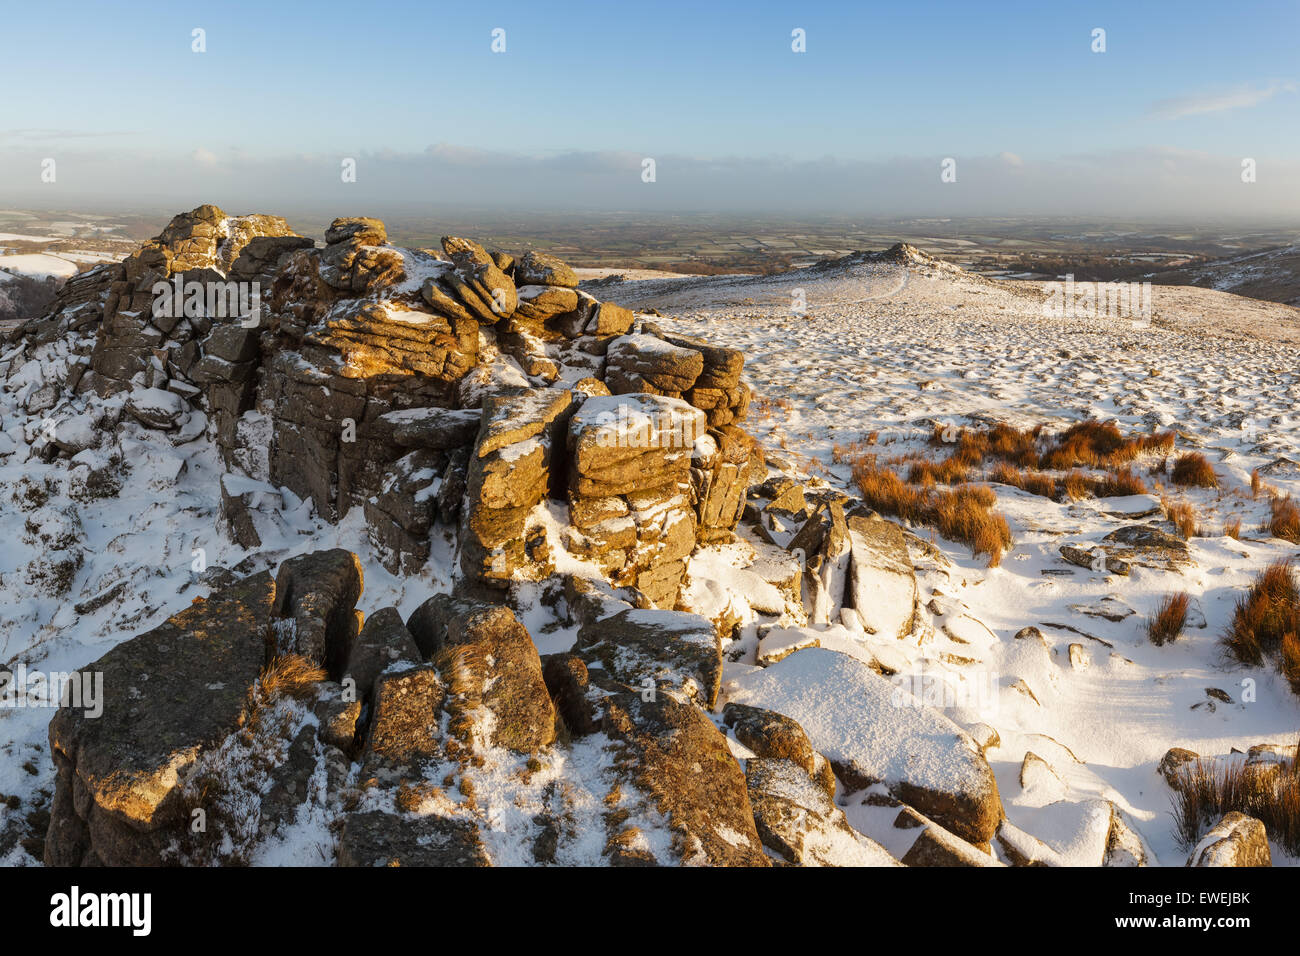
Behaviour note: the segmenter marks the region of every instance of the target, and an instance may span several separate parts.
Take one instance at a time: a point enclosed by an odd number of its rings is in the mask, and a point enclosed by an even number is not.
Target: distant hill
[[[1187,268],[1162,272],[1150,278],[1153,283],[1164,285],[1188,285],[1215,289],[1253,298],[1293,305],[1300,305],[1300,245],[1289,245],[1240,256],[1216,260]]]

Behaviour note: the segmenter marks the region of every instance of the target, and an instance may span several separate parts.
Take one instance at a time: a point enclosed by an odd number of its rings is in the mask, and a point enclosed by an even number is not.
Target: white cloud
[[[1025,164],[1021,156],[1011,152],[1001,152],[998,157],[1007,165],[1014,167],[1021,167]]]
[[[1175,119],[1180,117],[1252,107],[1264,102],[1281,93],[1296,93],[1297,87],[1295,83],[1275,83],[1265,87],[1255,88],[1245,86],[1229,91],[1185,96],[1165,99],[1153,104],[1150,110],[1151,115],[1162,118]]]

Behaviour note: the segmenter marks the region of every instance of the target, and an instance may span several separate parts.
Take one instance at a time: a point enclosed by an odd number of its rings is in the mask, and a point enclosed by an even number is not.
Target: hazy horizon
[[[1280,2],[1130,7],[1119,3],[1030,5],[988,12],[946,1],[877,10],[841,4],[802,9],[761,2],[739,14],[678,4],[612,10],[595,4],[543,17],[527,4],[438,11],[416,3],[153,6],[151,17],[120,18],[110,7],[77,0],[8,12],[6,63],[37,95],[10,98],[0,135],[0,204],[19,207],[179,209],[210,201],[233,211],[352,210],[418,207],[803,217],[1081,217],[1195,222],[1206,217],[1244,222],[1300,220],[1300,98],[1293,38],[1300,33],[1300,5]],[[1242,181],[1245,161],[1253,161],[1254,182]]]

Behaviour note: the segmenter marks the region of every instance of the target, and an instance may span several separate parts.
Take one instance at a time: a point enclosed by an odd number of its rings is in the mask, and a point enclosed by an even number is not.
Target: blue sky
[[[780,190],[780,167],[820,203],[812,170],[835,167],[842,177],[916,164],[930,169],[943,157],[1037,172],[1098,158],[1189,157],[1218,170],[1249,156],[1293,177],[1300,154],[1300,2],[1167,2],[663,3],[167,2],[47,2],[4,5],[0,55],[9,92],[0,108],[0,175],[37,156],[66,154],[65,175],[104,189],[108,167],[127,192],[192,187],[236,170],[252,192],[294,182],[290,168],[334,165],[338,156],[366,156],[379,179],[405,182],[397,168],[422,156],[483,166],[480,151],[516,178],[546,166],[538,181],[554,192],[568,168],[575,198],[580,196],[583,165],[645,155],[689,175],[702,194],[712,173],[760,162],[768,170],[753,188]],[[206,30],[207,53],[191,52],[191,29]],[[806,30],[807,53],[791,52],[791,29]],[[491,53],[491,30],[506,30],[506,53]],[[1090,51],[1095,27],[1106,29],[1106,53]]]

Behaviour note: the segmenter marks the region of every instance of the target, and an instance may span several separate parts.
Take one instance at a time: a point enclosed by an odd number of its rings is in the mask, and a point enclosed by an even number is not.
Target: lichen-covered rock
[[[672,693],[711,709],[716,702],[720,686],[722,665],[720,641],[713,624],[698,615],[672,611],[630,609],[584,626],[578,633],[582,656],[590,661],[599,661],[613,678],[635,688]]]
[[[742,430],[732,425],[712,429],[695,445],[691,470],[692,494],[695,505],[697,539],[702,544],[724,543],[734,539],[734,529],[744,510],[750,480],[754,440]]]
[[[452,614],[448,619],[445,644],[438,655],[438,666],[448,686],[448,710],[465,715],[496,746],[530,754],[555,740],[555,711],[544,680],[540,658],[529,634],[510,609],[502,606],[476,606],[467,613]],[[479,716],[480,709],[491,715],[485,721]]]
[[[547,286],[577,288],[578,278],[575,272],[565,263],[557,257],[531,250],[523,256],[515,266],[515,277],[523,285],[533,284]]]
[[[403,814],[376,810],[350,814],[341,833],[338,854],[339,865],[345,867],[479,867],[491,865],[477,828],[467,820],[429,815]]]
[[[724,866],[770,866],[757,832],[743,774],[720,732],[699,709],[663,693],[648,701],[639,693],[629,691],[610,694],[600,701],[600,727],[613,743],[616,773],[629,783],[671,829],[673,859],[655,862]]]
[[[201,755],[239,728],[253,687],[266,662],[271,645],[276,585],[270,575],[264,572],[225,589],[175,615],[158,628],[119,644],[83,672],[101,677],[102,711],[97,714],[69,707],[59,709],[51,721],[48,739],[58,772],[55,803],[45,850],[48,865],[159,865],[167,848],[187,827],[183,794],[186,775]]]
[[[1191,851],[1186,865],[1190,867],[1269,867],[1273,865],[1265,825],[1257,819],[1235,811],[1227,814],[1206,833]]]
[[[422,660],[421,655],[396,608],[388,607],[378,611],[368,617],[350,651],[344,671],[344,680],[351,679],[358,700],[370,698],[377,677],[397,664],[418,664]]]
[[[1178,789],[1184,772],[1188,765],[1193,763],[1199,759],[1199,755],[1187,749],[1174,747],[1167,751],[1157,767],[1157,771],[1166,781],[1170,787]]]

